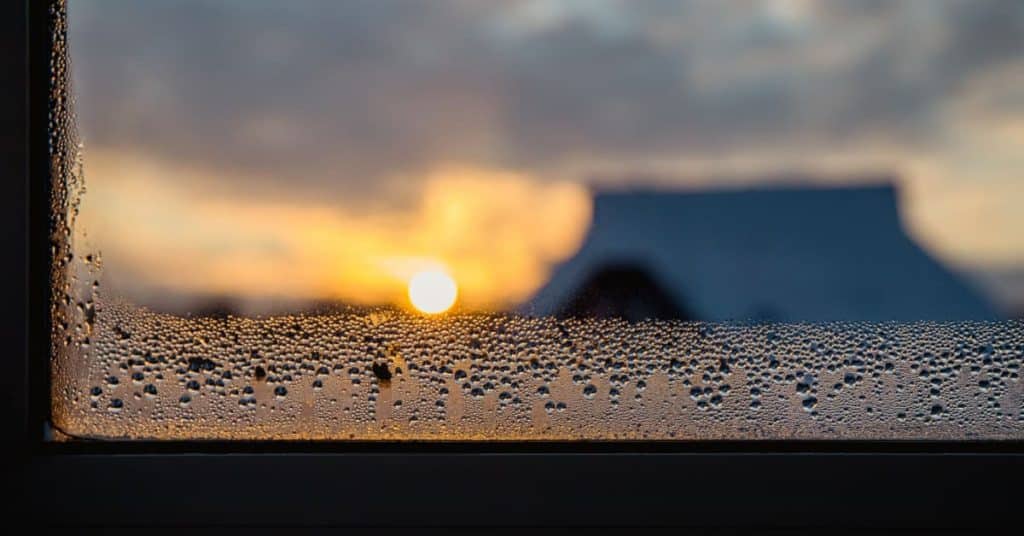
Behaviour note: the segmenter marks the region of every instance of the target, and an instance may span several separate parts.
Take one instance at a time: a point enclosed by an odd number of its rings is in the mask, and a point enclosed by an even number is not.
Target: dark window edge
[[[428,441],[424,440],[352,441],[302,441],[280,440],[252,441],[155,441],[151,440],[137,441],[78,440],[58,443],[47,443],[40,452],[49,455],[80,454],[148,454],[167,455],[193,453],[200,454],[270,454],[362,454],[373,453],[407,455],[414,454],[726,454],[961,454],[999,454],[1024,455],[1024,441],[1015,440],[1001,441],[836,440],[717,440],[653,441]]]

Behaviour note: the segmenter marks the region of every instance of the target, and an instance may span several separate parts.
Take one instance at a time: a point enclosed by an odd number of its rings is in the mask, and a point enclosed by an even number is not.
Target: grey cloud
[[[586,17],[568,16],[520,37],[501,36],[494,28],[513,14],[517,3],[445,2],[190,2],[72,2],[72,47],[86,141],[93,146],[132,147],[170,158],[198,161],[215,168],[250,170],[285,178],[289,191],[348,196],[365,194],[391,176],[413,175],[436,162],[498,163],[542,170],[564,158],[593,155],[614,159],[698,155],[711,151],[732,153],[791,146],[819,148],[865,136],[889,136],[903,144],[928,143],[937,107],[967,81],[1001,63],[1024,56],[1024,4],[1013,0],[957,2],[830,2],[816,5],[802,18],[784,21],[756,4],[709,2],[625,2],[619,7],[625,32],[608,32]],[[825,46],[839,50],[842,61],[822,63],[814,56]],[[867,33],[872,39],[856,43],[851,36]],[[278,125],[284,134],[273,137],[268,125]]]

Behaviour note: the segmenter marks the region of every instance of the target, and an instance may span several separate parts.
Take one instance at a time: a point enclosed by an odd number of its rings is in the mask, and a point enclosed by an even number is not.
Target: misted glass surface
[[[1024,320],[1024,4],[1013,1],[668,2],[611,0],[404,1],[72,1],[55,3],[56,27],[51,132],[53,164],[53,426],[61,438],[172,439],[686,440],[691,439],[1024,439]]]

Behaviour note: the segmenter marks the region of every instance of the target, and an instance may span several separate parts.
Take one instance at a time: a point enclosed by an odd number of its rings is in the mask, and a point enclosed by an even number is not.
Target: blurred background
[[[70,0],[71,56],[86,180],[77,247],[102,259],[104,289],[137,303],[170,312],[276,312],[329,303],[418,307],[410,283],[420,274],[438,274],[458,288],[455,308],[547,314],[706,319],[875,320],[998,318],[1024,314],[1024,3],[1017,0],[772,1],[548,0],[329,1],[209,0],[160,1]],[[444,283],[425,292],[448,292]]]

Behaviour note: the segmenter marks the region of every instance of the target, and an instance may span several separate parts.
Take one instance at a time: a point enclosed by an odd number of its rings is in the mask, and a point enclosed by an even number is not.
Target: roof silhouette
[[[582,284],[606,266],[632,266],[645,270],[674,302],[682,303],[694,317],[709,320],[773,319],[786,321],[883,320],[955,320],[996,318],[994,311],[976,292],[916,244],[904,231],[899,214],[896,189],[888,184],[850,187],[790,187],[688,192],[649,190],[602,191],[595,194],[593,223],[579,253],[555,269],[549,281],[520,309],[527,314],[558,314],[576,298]]]

